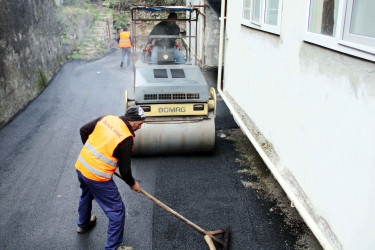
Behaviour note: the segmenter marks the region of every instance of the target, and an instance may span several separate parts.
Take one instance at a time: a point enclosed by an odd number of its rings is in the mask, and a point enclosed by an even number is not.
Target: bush
[[[115,18],[114,16],[114,28],[116,29],[120,29],[127,25],[128,24],[128,20],[125,14],[119,14],[119,12]]]

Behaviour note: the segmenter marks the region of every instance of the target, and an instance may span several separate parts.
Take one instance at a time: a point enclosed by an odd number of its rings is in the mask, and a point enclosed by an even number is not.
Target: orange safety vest
[[[119,46],[122,47],[131,47],[130,34],[130,32],[126,31],[122,32],[120,34]]]
[[[128,137],[132,136],[134,141],[134,137],[127,126],[119,117],[110,115],[102,118],[96,125],[92,133],[90,134],[88,139],[81,151],[75,165],[76,169],[80,171],[86,178],[96,181],[109,181],[117,168],[118,158],[113,157],[113,153],[117,146]]]

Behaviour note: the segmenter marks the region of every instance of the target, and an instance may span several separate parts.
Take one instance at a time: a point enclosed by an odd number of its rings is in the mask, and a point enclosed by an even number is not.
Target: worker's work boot
[[[133,250],[133,247],[130,247],[121,245],[116,249],[119,250]]]
[[[120,66],[122,69],[123,65],[123,62],[121,62]]]
[[[83,234],[84,233],[85,233],[93,228],[96,224],[96,217],[95,215],[91,215],[90,221],[88,225],[84,227],[79,227],[78,225],[77,229],[77,233]]]

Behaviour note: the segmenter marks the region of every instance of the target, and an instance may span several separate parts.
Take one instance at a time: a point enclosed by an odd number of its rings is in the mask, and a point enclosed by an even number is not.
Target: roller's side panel
[[[183,153],[206,152],[212,151],[215,143],[215,124],[214,119],[207,119],[199,122],[183,123],[172,123],[150,124],[144,125],[141,129],[136,132],[133,154],[138,155],[172,154],[177,153]]]

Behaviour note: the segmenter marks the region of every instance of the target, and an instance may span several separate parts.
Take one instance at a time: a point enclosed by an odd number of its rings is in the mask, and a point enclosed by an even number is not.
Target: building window
[[[318,44],[335,50],[364,58],[375,62],[375,14],[375,0],[309,0],[309,5],[307,23],[307,31],[305,37],[306,41]]]
[[[311,0],[310,6],[309,17],[309,22],[308,31],[316,33],[331,36],[334,34],[337,26],[337,18],[338,4],[338,0]]]
[[[277,34],[280,34],[280,26],[281,4],[282,0],[243,0],[242,13],[242,18],[241,23],[246,26],[257,29]]]
[[[369,46],[375,48],[375,0],[350,0],[347,4],[347,9],[345,19],[345,24],[344,29],[343,40],[361,44]]]
[[[279,0],[268,0],[267,2],[266,0],[265,17],[265,23],[271,25],[277,26],[278,22],[279,10]]]
[[[259,26],[261,23],[261,0],[252,0],[252,8],[251,17],[251,21],[258,24]]]
[[[249,20],[250,20],[251,4],[251,0],[244,0],[243,3],[243,12],[242,19]]]

